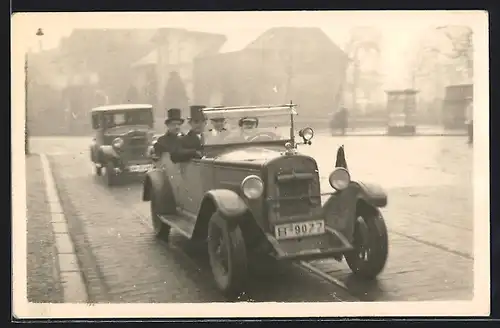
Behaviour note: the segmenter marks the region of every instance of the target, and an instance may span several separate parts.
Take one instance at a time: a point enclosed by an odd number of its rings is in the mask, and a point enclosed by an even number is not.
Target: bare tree
[[[442,32],[449,41],[451,51],[446,51],[442,52],[443,54],[451,59],[463,60],[465,64],[468,79],[472,79],[473,75],[473,32],[471,28],[467,26],[447,25],[437,27],[436,30]]]
[[[356,110],[357,104],[357,92],[360,86],[361,75],[360,64],[360,55],[362,52],[375,54],[377,56],[381,54],[380,41],[381,35],[377,30],[372,27],[358,27],[351,30],[350,37],[346,45],[344,50],[347,54],[349,58],[352,70],[351,92],[352,102],[352,109]]]

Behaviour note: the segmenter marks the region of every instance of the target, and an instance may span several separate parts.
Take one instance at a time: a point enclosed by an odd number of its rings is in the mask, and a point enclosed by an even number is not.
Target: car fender
[[[386,193],[382,187],[376,184],[363,182],[359,181],[354,181],[352,182],[358,186],[359,190],[358,198],[362,199],[371,205],[380,208],[387,206],[388,201],[388,197]]]
[[[165,181],[164,175],[164,171],[158,168],[155,168],[146,173],[143,183],[143,187],[142,198],[143,201],[150,201],[154,193],[160,193],[163,188]]]
[[[219,219],[223,220],[227,223],[235,223],[244,218],[245,215],[248,211],[248,207],[241,197],[236,192],[225,189],[218,189],[206,192],[202,201],[201,204],[192,238],[194,239],[201,240],[205,238],[208,230],[208,223],[214,213],[218,211],[220,215]]]
[[[108,145],[104,145],[99,148],[99,152],[102,157],[101,157],[103,160],[105,162],[111,159],[112,160],[119,159],[120,157],[120,155],[116,152],[112,146]]]
[[[97,159],[96,156],[96,150],[97,146],[94,140],[89,147],[90,157],[91,161],[95,163],[99,161]]]
[[[206,193],[203,200],[202,204],[207,200],[211,200],[215,206],[217,211],[225,218],[236,218],[241,216],[248,211],[248,207],[241,197],[235,192],[231,190],[225,189],[220,189],[216,190],[211,190]]]

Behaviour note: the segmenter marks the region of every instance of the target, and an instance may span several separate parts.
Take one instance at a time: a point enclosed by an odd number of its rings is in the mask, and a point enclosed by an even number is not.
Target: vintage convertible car
[[[206,139],[203,158],[176,164],[171,161],[169,154],[163,154],[155,168],[148,172],[144,181],[142,200],[150,202],[152,221],[156,235],[160,238],[168,239],[171,227],[179,231],[197,245],[208,249],[208,255],[215,282],[222,292],[232,295],[240,293],[252,268],[261,264],[261,259],[271,258],[275,261],[305,261],[314,259],[333,258],[341,262],[344,257],[354,273],[366,279],[375,278],[384,268],[388,253],[388,240],[386,227],[381,213],[378,208],[387,205],[387,196],[379,186],[352,180],[345,159],[343,145],[337,151],[337,162],[329,176],[329,182],[335,191],[321,195],[318,167],[314,158],[297,153],[297,144],[310,144],[314,133],[310,127],[299,130],[300,142],[296,141],[294,126],[295,104],[276,106],[250,106],[215,108],[208,108],[204,110],[208,118],[221,114],[228,119],[246,116],[258,117],[260,121],[259,127],[249,131],[239,131],[234,128],[228,128],[230,134],[245,135],[241,139],[233,138]],[[273,128],[279,124],[282,128]]]
[[[148,170],[152,168],[152,161],[149,155],[150,147],[154,137],[153,133],[153,110],[152,105],[146,104],[119,104],[98,107],[92,109],[91,113],[92,119],[92,126],[95,132],[95,136],[90,147],[90,156],[95,168],[95,172],[98,176],[102,176],[102,170],[104,167],[104,175],[108,186],[112,186],[119,182],[120,178],[126,175],[130,175],[145,174]]]

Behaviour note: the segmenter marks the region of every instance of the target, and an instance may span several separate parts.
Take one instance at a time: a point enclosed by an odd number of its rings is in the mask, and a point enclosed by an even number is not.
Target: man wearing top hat
[[[180,138],[178,145],[170,154],[172,162],[176,163],[188,161],[194,158],[202,158],[202,151],[204,143],[204,133],[206,125],[206,117],[202,110],[207,106],[192,105],[194,106],[190,106],[190,116],[188,120],[191,127],[190,131],[184,136]]]
[[[173,108],[168,110],[167,114],[167,118],[164,123],[167,127],[166,133],[160,137],[158,139],[154,146],[155,155],[160,156],[165,152],[170,152],[177,147],[179,142],[179,138],[183,136],[182,132],[180,132],[180,126],[184,123],[184,119],[181,116],[181,110],[177,108]]]

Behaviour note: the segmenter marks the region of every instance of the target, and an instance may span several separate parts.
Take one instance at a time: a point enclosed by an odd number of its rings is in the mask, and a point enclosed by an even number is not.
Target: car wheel
[[[355,225],[353,242],[354,250],[344,254],[347,263],[354,274],[365,279],[373,279],[384,269],[388,255],[388,238],[387,229],[382,215],[378,211],[375,213],[359,215],[356,220]]]
[[[109,187],[116,185],[117,179],[117,175],[114,171],[114,167],[112,163],[110,162],[109,161],[106,165],[105,170],[105,177],[106,185]]]
[[[159,217],[160,214],[158,210],[158,203],[156,199],[158,197],[154,194],[150,202],[151,213],[152,223],[154,231],[156,237],[164,241],[168,241],[168,240],[170,233],[171,227],[168,225],[162,222]]]
[[[239,296],[247,277],[247,255],[246,248],[241,229],[238,225],[225,222],[221,217],[217,211],[211,218],[208,225],[208,235],[207,241],[209,260],[213,275],[218,288],[226,295],[232,297]]]
[[[97,176],[101,176],[102,174],[102,168],[101,166],[97,166],[97,164],[94,164],[94,167],[95,173]]]

